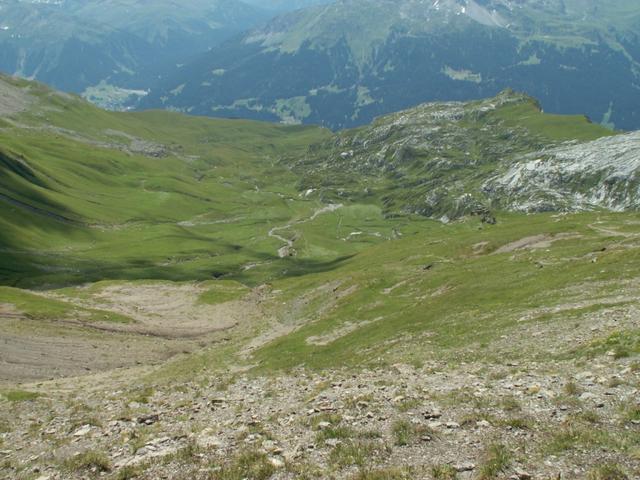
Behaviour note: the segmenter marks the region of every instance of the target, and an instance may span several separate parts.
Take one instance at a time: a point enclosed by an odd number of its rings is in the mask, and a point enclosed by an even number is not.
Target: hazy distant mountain
[[[35,78],[67,91],[82,92],[89,87],[101,86],[92,90],[96,96],[104,95],[104,103],[120,101],[128,93],[114,87],[146,89],[157,75],[169,66],[206,51],[220,42],[239,32],[266,20],[272,15],[264,10],[237,0],[191,0],[183,3],[173,0],[140,1],[130,0],[75,0],[37,1],[0,0],[0,70],[30,78]]]
[[[288,11],[292,11],[315,5],[328,4],[335,0],[244,0],[246,3],[270,10],[282,12]]]
[[[461,100],[491,96],[508,86],[538,97],[546,110],[568,113],[587,113],[593,120],[625,129],[640,127],[640,5],[634,0],[342,0],[332,3],[286,14],[241,37],[237,37],[178,70],[144,102],[146,106],[171,108],[198,114],[245,117],[293,122],[319,123],[335,128],[360,125],[381,114],[432,100]]]

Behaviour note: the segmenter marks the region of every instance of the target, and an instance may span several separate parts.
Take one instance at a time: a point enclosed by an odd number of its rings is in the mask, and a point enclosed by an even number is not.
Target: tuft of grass
[[[88,425],[100,428],[102,428],[103,424],[101,420],[93,416],[83,416],[80,418],[76,419],[70,424],[69,431],[72,432],[85,425]]]
[[[523,417],[512,417],[507,419],[502,422],[506,427],[510,427],[514,429],[521,430],[531,430],[533,427],[533,423],[531,419]]]
[[[108,457],[104,452],[93,450],[89,450],[64,460],[63,466],[64,469],[70,472],[93,472],[102,473],[111,471],[112,466]]]
[[[491,480],[496,478],[510,466],[512,459],[511,453],[505,445],[496,443],[489,446],[484,455],[483,462],[479,469],[479,480]]]
[[[443,464],[441,465],[435,465],[431,467],[431,475],[434,480],[457,480],[457,472],[454,467],[450,465]]]
[[[151,398],[155,392],[153,388],[148,386],[143,388],[132,395],[131,401],[142,404],[146,404],[150,403]]]
[[[574,382],[570,381],[565,384],[564,389],[564,393],[570,396],[576,396],[582,393],[582,391],[580,387]]]
[[[169,458],[173,461],[182,464],[189,464],[193,463],[194,459],[200,454],[200,449],[197,445],[195,441],[191,440],[185,446],[181,448],[174,454]]]
[[[338,445],[330,452],[329,459],[330,463],[336,467],[341,468],[356,466],[362,469],[368,466],[374,456],[378,457],[388,454],[388,448],[374,442],[359,440],[352,440]]]
[[[270,463],[266,454],[251,450],[239,453],[230,464],[223,466],[214,478],[217,480],[241,480],[245,479],[258,480],[266,480],[272,477],[276,470],[275,466]]]
[[[339,425],[342,421],[342,417],[340,414],[332,413],[326,413],[326,412],[317,415],[311,418],[309,422],[311,428],[315,430],[319,429],[319,424],[325,422],[335,426]]]
[[[512,396],[506,396],[501,398],[499,404],[502,410],[509,412],[519,411],[523,408],[520,402],[516,397]]]
[[[597,412],[590,410],[586,410],[576,415],[575,419],[582,421],[586,423],[595,425],[601,422],[601,417]]]
[[[319,443],[323,443],[329,439],[347,439],[352,438],[356,436],[356,432],[352,429],[348,427],[340,426],[335,427],[331,427],[323,429],[317,432],[316,437],[316,441]]]
[[[10,402],[16,402],[33,401],[37,399],[41,396],[39,393],[19,390],[13,390],[11,391],[3,392],[3,396]]]
[[[383,469],[362,469],[351,477],[350,480],[411,480],[415,478],[409,469],[403,468],[387,468]]]
[[[375,430],[369,429],[370,430],[365,430],[357,432],[357,437],[361,439],[366,439],[370,440],[383,438],[383,434],[379,430]]]
[[[573,449],[581,440],[581,431],[572,425],[570,425],[565,427],[561,430],[553,434],[546,446],[546,452],[553,454],[558,454]]]
[[[412,443],[421,436],[426,435],[433,435],[433,432],[426,426],[418,424],[414,424],[406,420],[402,419],[396,421],[392,426],[392,433],[394,440],[394,444],[397,446],[405,446]]]
[[[586,345],[575,350],[576,356],[583,356],[590,358],[601,355],[605,355],[609,352],[613,352],[613,359],[619,359],[628,358],[632,356],[640,354],[640,329],[631,329],[627,330],[621,330],[613,333],[605,338],[597,339]]]
[[[138,428],[131,432],[131,439],[129,443],[130,448],[133,455],[140,449],[145,446],[149,438],[149,434],[147,430]]]
[[[592,469],[589,473],[587,477],[588,480],[628,480],[629,478],[625,472],[617,465],[613,464],[604,464],[596,467]]]
[[[640,402],[635,404],[630,404],[622,405],[621,408],[624,420],[628,422],[640,422]]]
[[[405,399],[400,402],[396,405],[397,410],[400,412],[405,413],[418,407],[422,404],[421,403],[419,399],[411,398],[407,399]]]
[[[4,433],[8,433],[12,431],[11,425],[10,425],[8,421],[4,420],[0,420],[0,434]]]
[[[140,466],[133,466],[129,465],[124,467],[118,471],[114,477],[114,480],[129,480],[134,479],[139,477],[144,474],[144,469]]]

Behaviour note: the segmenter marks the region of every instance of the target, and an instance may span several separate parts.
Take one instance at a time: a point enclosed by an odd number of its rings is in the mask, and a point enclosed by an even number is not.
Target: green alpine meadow
[[[562,0],[385,0],[201,2],[0,1],[0,85],[0,478],[20,480],[640,480],[640,133],[636,128],[639,7],[630,1]],[[23,68],[19,73],[1,63],[14,54]],[[448,58],[448,70],[438,62],[450,49],[463,59]],[[101,81],[98,99],[84,90]],[[64,66],[75,57],[85,73]],[[18,18],[28,31],[11,34]],[[448,78],[435,86],[427,72]],[[507,68],[515,56],[530,63]],[[466,48],[486,53],[473,60]],[[365,87],[375,76],[381,88]]]

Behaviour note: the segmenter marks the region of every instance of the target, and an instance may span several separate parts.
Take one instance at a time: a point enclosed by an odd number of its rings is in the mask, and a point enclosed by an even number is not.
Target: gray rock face
[[[526,155],[517,161],[504,173],[489,180],[484,186],[484,190],[499,204],[513,210],[532,212],[536,211],[555,210],[575,211],[602,208],[614,211],[634,210],[640,206],[639,176],[640,170],[640,131],[629,134],[607,137],[590,142],[559,147]]]

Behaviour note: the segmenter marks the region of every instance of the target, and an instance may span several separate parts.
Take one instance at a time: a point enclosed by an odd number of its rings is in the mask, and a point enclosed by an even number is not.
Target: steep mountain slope
[[[0,219],[0,281],[5,284],[57,284],[111,278],[190,277],[194,274],[204,279],[242,270],[243,265],[276,257],[280,242],[267,235],[275,218],[284,221],[313,210],[316,202],[302,201],[290,206],[284,199],[297,196],[294,177],[285,169],[274,164],[280,155],[306,151],[307,146],[329,134],[320,128],[285,127],[251,122],[190,118],[167,112],[124,114],[104,112],[78,98],[50,90],[38,84],[2,77],[0,101],[0,197],[3,207]]]
[[[0,76],[0,477],[16,479],[161,478],[217,480],[307,478],[418,480],[482,478],[636,479],[640,474],[640,294],[640,229],[633,188],[638,169],[637,134],[617,135],[582,118],[543,114],[531,98],[510,91],[484,101],[424,105],[379,119],[374,125],[333,135],[322,128],[191,117],[172,112],[115,113],[103,111],[75,96],[56,92],[34,82]],[[424,217],[443,213],[465,192],[480,202],[496,199],[495,210],[445,224]],[[538,204],[538,195],[557,212],[523,215],[523,205]],[[424,196],[433,190],[444,194],[425,211]]]
[[[323,124],[335,129],[368,123],[376,116],[433,100],[464,100],[491,96],[510,86],[539,98],[545,110],[558,113],[585,113],[595,120],[626,130],[640,127],[634,106],[640,98],[639,79],[640,12],[636,2],[629,0],[598,1],[594,0],[490,0],[479,2],[472,0],[345,0],[285,15],[235,40],[182,67],[145,101],[145,106],[164,107],[200,114]]]
[[[198,53],[202,53],[221,41],[268,18],[267,12],[235,0],[213,1],[192,0],[185,2],[166,1],[154,2],[142,2],[123,0],[68,0],[53,2],[2,0],[0,4],[0,71],[40,80],[63,90],[80,93],[91,87],[87,93],[96,101],[107,106],[116,106],[130,95],[141,95],[162,72],[179,61],[183,62]]]

